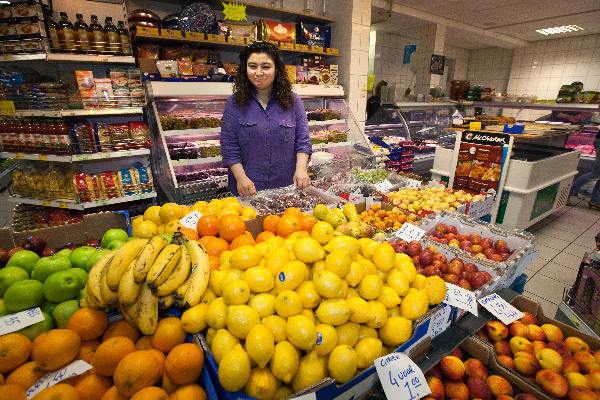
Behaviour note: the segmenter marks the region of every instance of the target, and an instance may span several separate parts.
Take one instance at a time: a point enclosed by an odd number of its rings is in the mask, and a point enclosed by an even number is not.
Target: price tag
[[[378,375],[387,399],[401,399],[412,400],[422,398],[432,393],[427,383],[423,373],[416,364],[406,355],[402,353],[393,353],[386,356],[378,358],[374,362]]]
[[[292,50],[294,49],[294,44],[292,43],[284,42],[280,42],[279,46],[281,49]]]
[[[444,306],[439,310],[433,314],[430,320],[427,333],[427,336],[431,337],[432,339],[437,336],[443,332],[451,325],[452,321],[452,308],[449,306]]]
[[[409,179],[405,182],[407,183],[406,187],[413,188],[420,188],[422,183],[421,181],[413,179]]]
[[[493,205],[494,204],[494,200],[493,196],[487,196],[483,201],[479,201],[471,202],[469,206],[468,215],[473,218],[477,219],[487,215],[491,214]]]
[[[244,38],[234,37],[230,37],[226,40],[228,40],[228,43],[240,45],[244,45],[245,43],[245,42]]]
[[[187,228],[189,228],[195,230],[197,229],[197,225],[199,220],[202,216],[201,212],[196,211],[192,211],[192,212],[188,214],[179,221],[181,225],[182,225]]]
[[[15,115],[16,111],[15,106],[13,101],[9,100],[0,100],[0,115],[6,115],[10,116]]]
[[[151,35],[155,36],[159,36],[159,32],[158,28],[154,27],[138,27],[140,26],[136,27],[136,32],[139,34]]]
[[[454,306],[463,310],[470,312],[476,316],[478,315],[477,306],[477,302],[476,297],[474,292],[465,289],[459,286],[450,283],[446,283],[446,289],[447,289],[445,298],[443,302],[449,305]]]
[[[232,21],[247,21],[246,10],[246,5],[242,4],[220,2],[223,6],[224,19]]]
[[[41,378],[26,391],[27,400],[33,398],[36,394],[49,387],[53,386],[66,379],[80,375],[92,368],[92,366],[83,360],[76,360],[68,365],[56,371],[48,373]]]
[[[101,56],[100,59],[101,62],[108,62],[110,59],[110,57],[106,56]]]
[[[364,196],[361,194],[350,193],[349,196],[349,202],[356,204],[362,203],[363,200],[364,202]]]
[[[481,127],[481,122],[477,121],[479,122],[470,122],[469,126],[469,130],[477,130],[477,131],[481,130],[482,126]]]
[[[384,193],[388,193],[389,191],[393,187],[392,183],[388,180],[384,180],[380,182],[379,182],[374,185],[376,189],[380,192]]]
[[[15,159],[24,159],[25,155],[24,153],[15,153]]]
[[[295,47],[298,50],[305,51],[309,51],[309,46],[304,44],[296,44]]]
[[[396,231],[394,235],[407,242],[420,240],[425,234],[427,232],[421,228],[409,223],[404,223],[401,228]]]
[[[108,201],[106,200],[101,200],[97,201],[97,204],[100,206],[104,206],[108,205]]]
[[[224,35],[212,34],[207,34],[207,37],[208,41],[219,42],[225,42],[225,37]]]
[[[5,335],[9,333],[15,332],[19,330],[44,320],[44,317],[39,307],[12,314],[7,315],[0,318],[0,336]]]
[[[326,53],[329,55],[339,55],[339,49],[335,48],[326,48]]]
[[[291,398],[291,400],[316,400],[317,398],[315,393],[313,392],[312,392],[300,396]]]
[[[68,203],[64,202],[59,202],[59,208],[66,208],[64,209],[68,208]]]
[[[201,32],[185,32],[185,37],[189,39],[195,40],[199,40],[203,41],[206,40],[205,34]]]
[[[310,49],[312,52],[319,53],[323,53],[324,50],[323,47],[313,46],[311,46]]]
[[[178,30],[168,29],[162,29],[161,32],[161,36],[166,36],[171,38],[180,39],[182,38],[182,31]]]
[[[494,293],[478,300],[480,304],[484,307],[497,318],[507,325],[523,317],[524,313],[519,310],[500,297],[498,294]]]
[[[50,206],[51,204],[51,202],[46,200],[45,200],[41,202],[41,205],[44,206]]]

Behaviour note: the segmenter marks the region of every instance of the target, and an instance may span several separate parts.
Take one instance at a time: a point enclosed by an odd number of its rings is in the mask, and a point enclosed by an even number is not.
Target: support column
[[[416,83],[415,88],[416,94],[423,94],[426,98],[429,93],[429,89],[436,86],[441,85],[442,75],[432,75],[429,71],[430,62],[432,54],[443,55],[444,51],[446,31],[446,26],[438,24],[428,24],[421,29],[419,35],[419,39],[415,56]]]

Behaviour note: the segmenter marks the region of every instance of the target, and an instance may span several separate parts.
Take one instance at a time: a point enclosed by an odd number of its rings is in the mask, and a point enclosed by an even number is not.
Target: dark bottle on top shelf
[[[124,55],[128,56],[132,54],[130,37],[128,29],[125,26],[123,21],[118,21],[118,25],[117,25],[121,46],[121,53]]]
[[[106,17],[105,22],[105,34],[107,45],[105,52],[109,54],[116,54],[121,52],[121,43],[119,33],[116,28],[112,21],[112,17]]]
[[[62,51],[69,52],[73,52],[76,50],[74,28],[72,24],[69,20],[67,15],[64,11],[60,13],[61,18],[58,24],[58,35],[60,43],[60,47]]]
[[[94,42],[90,41],[91,46],[95,53],[100,53],[105,51],[106,45],[105,32],[103,27],[99,23],[97,15],[91,15],[91,23],[89,27],[93,41]]]
[[[85,53],[89,53],[91,49],[90,46],[90,42],[88,34],[89,29],[88,25],[84,22],[83,15],[78,13],[76,16],[77,20],[74,25],[74,29],[76,34],[77,42],[77,48],[79,52]]]
[[[49,15],[47,18],[46,25],[48,33],[49,42],[50,50],[54,52],[60,51],[60,40],[58,34],[58,25]]]

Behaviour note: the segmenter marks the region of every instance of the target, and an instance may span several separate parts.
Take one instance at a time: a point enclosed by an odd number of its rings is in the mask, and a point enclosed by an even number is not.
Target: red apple
[[[473,290],[473,288],[467,279],[460,279],[458,283],[459,286],[465,289],[469,290]]]
[[[415,255],[411,257],[415,266],[418,265],[419,265],[419,255],[417,255],[419,254]]]
[[[481,240],[481,246],[485,249],[493,248],[493,243],[492,239],[488,238],[485,238]]]
[[[432,233],[432,236],[435,238],[441,239],[446,237],[445,236],[444,233],[441,232],[437,230]]]
[[[453,240],[457,238],[457,235],[453,233],[446,233],[444,237],[449,241]]]
[[[433,254],[428,250],[424,250],[420,253],[419,258],[419,262],[421,266],[426,267],[432,264],[433,262]]]
[[[477,266],[475,264],[471,263],[467,263],[465,264],[464,265],[464,271],[473,272],[477,272],[478,270]]]
[[[420,243],[416,241],[412,241],[408,244],[407,249],[407,254],[412,257],[419,254],[422,250],[422,247]]]
[[[446,227],[448,232],[450,233],[457,234],[457,227],[452,225],[447,225]]]
[[[437,268],[431,265],[424,268],[422,274],[428,277],[436,275],[441,277],[442,275],[441,271]]]
[[[441,223],[440,223],[436,225],[435,230],[437,232],[441,232],[439,233],[445,234],[447,232],[447,228],[445,224]]]
[[[446,274],[442,275],[442,277],[446,282],[451,283],[457,285],[459,285],[460,280],[458,276],[453,274]]]
[[[495,250],[492,248],[488,248],[484,249],[484,252],[483,252],[486,257],[487,258],[489,259],[493,254],[497,254]]]
[[[484,271],[479,271],[477,272],[472,272],[467,280],[475,290],[483,286],[490,281],[492,277],[488,272]]]
[[[470,241],[474,244],[480,244],[481,242],[481,236],[478,234],[474,233],[469,236]]]
[[[446,263],[447,262],[447,258],[443,253],[437,252],[433,255],[434,260],[438,260],[442,262],[442,263]]]
[[[450,262],[446,268],[446,273],[451,274],[453,274],[459,277],[462,277],[464,269],[464,268],[463,264],[459,262]]]
[[[468,236],[463,234],[457,234],[457,240],[460,242],[464,242],[462,241],[468,240]]]
[[[477,244],[473,244],[471,247],[471,252],[475,254],[478,254],[483,252],[483,247],[481,245]]]
[[[495,253],[496,254],[492,254],[490,257],[486,257],[492,261],[496,262],[500,262],[504,261],[503,257],[499,254]]]
[[[54,255],[56,252],[57,251],[53,248],[47,247],[43,250],[42,255],[44,257],[48,257]]]
[[[509,260],[507,259],[512,255],[509,253],[499,253],[503,261]]]
[[[9,259],[8,252],[6,249],[0,247],[0,266],[3,266],[7,263]]]
[[[18,246],[9,250],[8,255],[9,259],[11,257],[17,252],[25,249],[22,247]]]
[[[509,249],[507,244],[506,241],[500,239],[495,242],[494,245],[495,250],[500,253],[505,252],[509,252]]]
[[[440,269],[440,271],[444,272],[445,264],[439,260],[436,260],[434,259],[431,265],[435,266],[436,268]]]

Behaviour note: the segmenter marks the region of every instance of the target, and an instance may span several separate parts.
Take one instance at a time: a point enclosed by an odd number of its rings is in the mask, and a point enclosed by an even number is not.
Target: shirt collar
[[[252,97],[257,103],[262,110],[262,106],[259,100],[258,101],[256,90],[253,90],[251,96],[252,94]],[[273,94],[267,104],[265,111],[269,110],[273,104],[273,103],[275,100]]]

